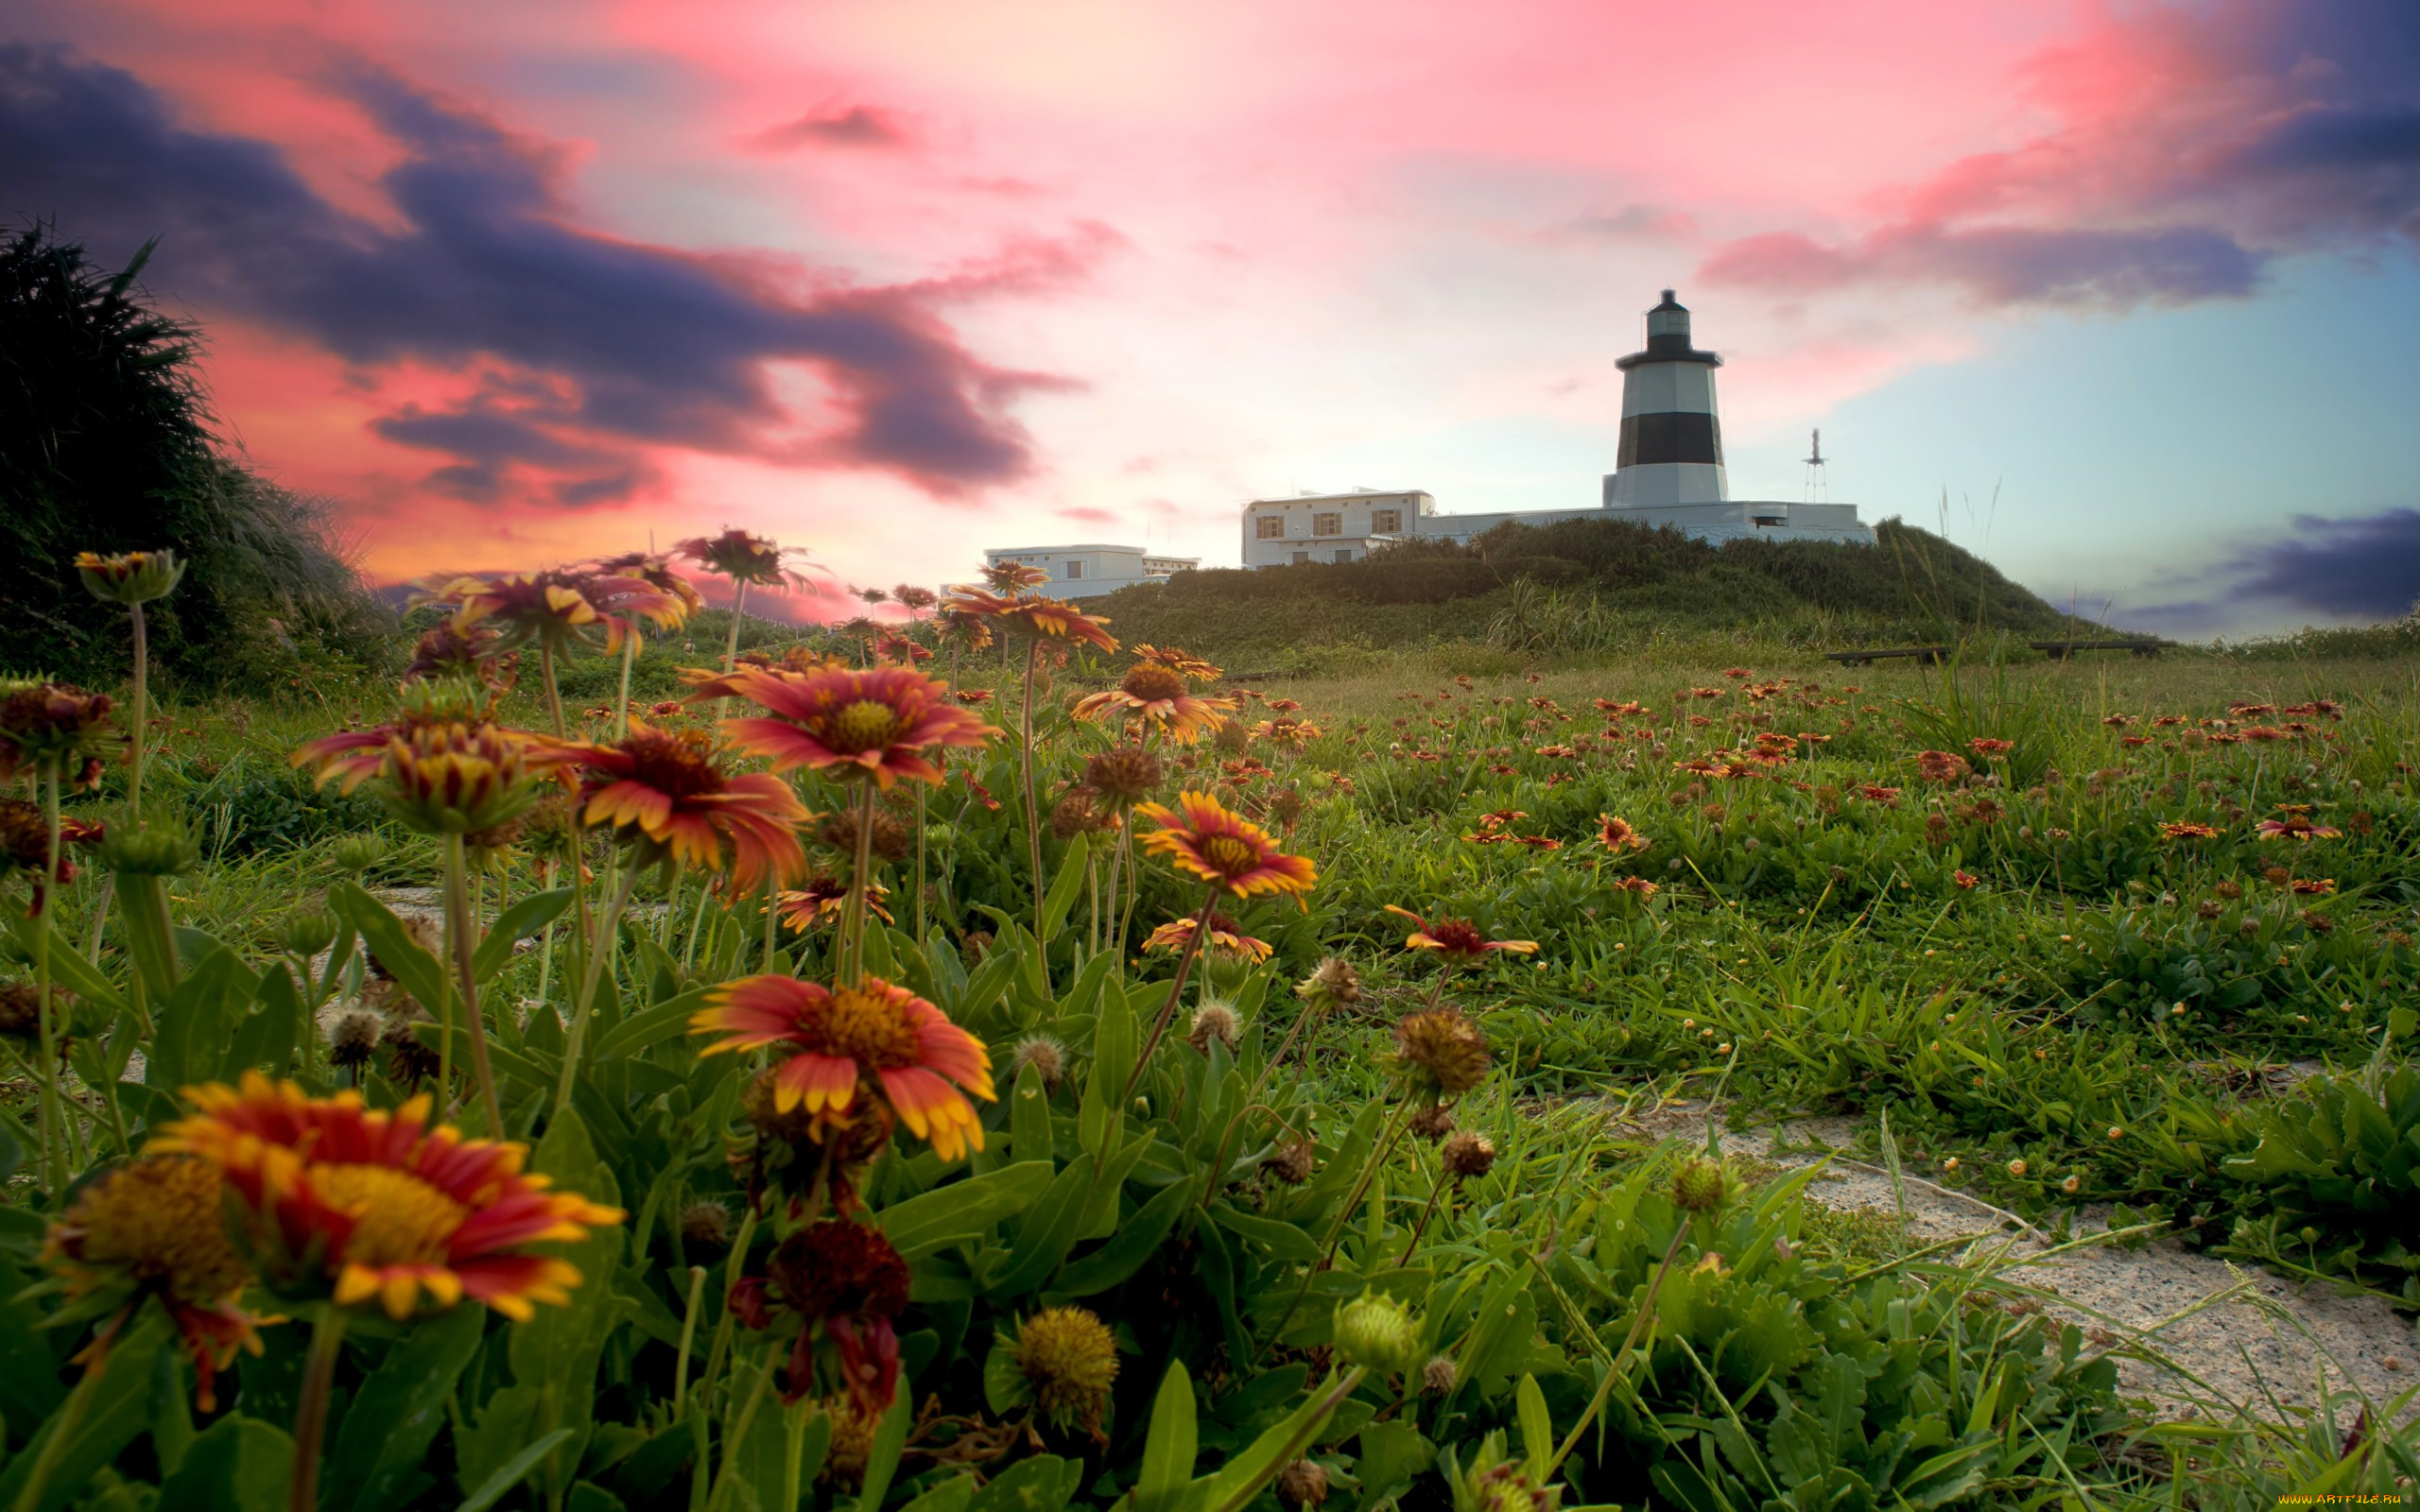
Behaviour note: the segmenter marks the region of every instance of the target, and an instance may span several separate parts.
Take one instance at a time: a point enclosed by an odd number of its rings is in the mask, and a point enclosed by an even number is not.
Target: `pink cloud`
[[[913,140],[904,122],[893,112],[860,104],[846,106],[828,106],[743,138],[745,146],[756,151],[782,152],[803,147],[828,147],[860,149],[896,149],[908,146]]]

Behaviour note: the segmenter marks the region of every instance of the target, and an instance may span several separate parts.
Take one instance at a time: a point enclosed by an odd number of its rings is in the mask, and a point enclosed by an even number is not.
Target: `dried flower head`
[[[329,1060],[334,1066],[356,1073],[374,1057],[386,1029],[386,1022],[382,1016],[366,1010],[355,1009],[344,1013],[337,1019],[329,1033]]]
[[[1047,1091],[1055,1091],[1063,1077],[1067,1064],[1066,1049],[1058,1040],[1046,1035],[1032,1035],[1019,1040],[1011,1055],[1011,1074],[1012,1081],[1028,1066],[1034,1067]]]
[[[1446,1175],[1459,1181],[1485,1176],[1492,1167],[1495,1158],[1495,1146],[1485,1136],[1470,1131],[1460,1131],[1446,1140],[1440,1150],[1441,1164]]]
[[[1397,1025],[1391,1069],[1429,1099],[1457,1096],[1478,1085],[1486,1075],[1490,1057],[1484,1035],[1461,1009],[1451,1005],[1407,1014]]]
[[[1214,999],[1202,1003],[1194,1013],[1186,1038],[1194,1049],[1207,1056],[1211,1042],[1216,1041],[1231,1052],[1236,1048],[1239,1028],[1239,1022],[1234,1008],[1226,1003]]]
[[[1095,755],[1087,761],[1082,785],[1096,794],[1106,806],[1123,811],[1146,800],[1158,791],[1163,781],[1163,768],[1157,755],[1140,747],[1121,746]]]
[[[704,1248],[721,1248],[728,1246],[732,1237],[732,1216],[730,1208],[719,1200],[702,1199],[688,1203],[682,1209],[678,1222],[684,1246]]]
[[[1459,1380],[1459,1369],[1451,1356],[1441,1354],[1432,1357],[1422,1369],[1422,1389],[1426,1395],[1445,1396],[1453,1390]]]
[[[1325,1469],[1313,1459],[1296,1459],[1280,1470],[1274,1482],[1274,1490],[1281,1506],[1292,1512],[1322,1506],[1329,1495],[1329,1475]]]
[[[1264,1168],[1278,1180],[1288,1185],[1300,1185],[1313,1174],[1316,1164],[1316,1146],[1310,1140],[1300,1140],[1282,1144],[1264,1160]]]
[[[1097,1314],[1077,1305],[1044,1309],[1020,1322],[1012,1348],[1013,1362],[1044,1415],[1062,1430],[1079,1425],[1095,1433],[1120,1365],[1112,1332]]]
[[[1406,1125],[1409,1132],[1415,1137],[1434,1143],[1450,1136],[1456,1127],[1451,1108],[1445,1105],[1432,1103],[1418,1108],[1410,1117]]]
[[[1358,1002],[1361,995],[1361,982],[1356,970],[1341,957],[1332,956],[1323,959],[1313,972],[1295,986],[1296,994],[1311,1005],[1349,1006]]]
[[[877,805],[873,813],[869,833],[870,854],[875,862],[895,865],[913,853],[913,830],[887,809]],[[837,810],[823,819],[817,833],[818,843],[852,859],[858,844],[859,812],[855,807]]]
[[[794,1314],[799,1325],[787,1373],[784,1401],[795,1401],[814,1390],[813,1342],[818,1330],[837,1346],[842,1381],[860,1410],[880,1415],[894,1398],[898,1373],[898,1347],[892,1321],[907,1305],[911,1276],[906,1263],[880,1230],[846,1218],[827,1218],[793,1232],[769,1257],[764,1278],[744,1278],[734,1290],[734,1312],[752,1327],[769,1327],[774,1306]]]

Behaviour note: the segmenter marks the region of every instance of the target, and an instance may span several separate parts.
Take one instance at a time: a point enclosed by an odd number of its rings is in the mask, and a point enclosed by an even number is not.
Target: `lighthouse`
[[[1727,501],[1713,371],[1722,361],[1716,353],[1693,348],[1689,311],[1666,288],[1661,302],[1647,313],[1647,348],[1617,360],[1624,381],[1616,470],[1603,478],[1604,508],[1652,507]]]

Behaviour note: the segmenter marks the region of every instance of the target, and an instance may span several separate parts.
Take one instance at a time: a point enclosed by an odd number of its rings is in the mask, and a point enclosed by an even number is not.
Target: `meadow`
[[[1638,1139],[1608,1112],[1683,1100],[1737,1125],[1818,1110],[1854,1120],[1850,1153],[2058,1228],[2088,1210],[2135,1245],[2168,1233],[2245,1264],[2420,1309],[2420,1077],[2412,1074],[2420,689],[2409,660],[2196,654],[2052,663],[1983,637],[1945,668],[1833,667],[1801,639],[1697,632],[1609,656],[1484,641],[1356,653],[1353,677],[1237,680],[1007,578],[948,597],[901,591],[907,621],[802,630],[703,610],[663,559],[437,585],[406,684],[343,666],[255,699],[146,688],[141,763],[119,741],[132,712],[28,679],[9,689],[12,930],[0,1264],[7,1502],[27,1507],[1166,1507],[2268,1506],[2290,1492],[2393,1492],[2420,1473],[2408,1398],[2175,1418],[2119,1388],[2117,1362],[2157,1344],[2054,1321],[1995,1258],[1824,1212],[1798,1174],[1744,1167],[1699,1141]],[[778,549],[734,533],[681,566],[778,588]]]

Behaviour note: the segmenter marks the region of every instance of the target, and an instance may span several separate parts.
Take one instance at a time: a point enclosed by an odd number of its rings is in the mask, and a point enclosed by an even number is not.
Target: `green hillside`
[[[1466,545],[1412,540],[1352,563],[1193,572],[1164,584],[1125,590],[1091,603],[1130,642],[1173,643],[1243,665],[1314,668],[1340,650],[1416,647],[1461,640],[1541,656],[1616,651],[1678,636],[1745,632],[1783,644],[1832,647],[1946,641],[1978,634],[2038,637],[2099,629],[2055,609],[1969,552],[1894,519],[1880,524],[1876,546],[1746,540],[1713,545],[1672,529],[1599,520],[1501,525]]]

